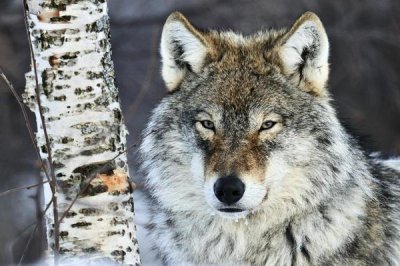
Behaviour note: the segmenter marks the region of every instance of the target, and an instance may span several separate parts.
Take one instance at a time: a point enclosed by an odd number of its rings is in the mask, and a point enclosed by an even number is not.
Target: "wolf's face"
[[[196,97],[198,103],[186,109],[185,114],[192,122],[186,130],[193,130],[194,140],[199,155],[194,157],[192,161],[193,174],[204,173],[197,177],[204,180],[204,191],[207,203],[220,212],[244,214],[258,206],[267,198],[268,187],[267,183],[268,169],[271,153],[283,148],[290,148],[285,143],[286,123],[294,114],[289,111],[290,107],[286,105],[290,100],[278,93],[274,93],[273,88],[276,87],[280,89],[284,84],[276,83],[268,77],[255,76],[251,73],[245,77],[239,77],[234,71],[227,73],[225,77],[221,79],[221,74],[213,71],[215,78],[209,76],[204,88],[202,84],[197,86],[197,92],[192,92],[192,97]],[[285,103],[284,107],[276,102]]]
[[[307,199],[307,193],[315,193],[316,188],[313,173],[319,169],[323,157],[317,157],[322,145],[331,145],[328,131],[329,123],[335,123],[334,114],[329,105],[329,98],[325,89],[328,73],[328,41],[321,23],[314,14],[307,13],[298,20],[290,31],[268,31],[246,38],[233,33],[199,32],[180,13],[174,13],[168,18],[163,31],[161,49],[163,62],[162,75],[171,93],[155,111],[147,130],[148,134],[142,146],[142,154],[152,162],[146,164],[150,187],[161,201],[170,201],[165,205],[185,204],[207,209],[206,203],[216,212],[225,217],[240,217],[269,204],[280,203],[296,204]]]

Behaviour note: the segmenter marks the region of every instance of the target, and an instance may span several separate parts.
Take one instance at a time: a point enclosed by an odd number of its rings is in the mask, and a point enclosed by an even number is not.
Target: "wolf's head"
[[[161,38],[162,76],[170,93],[155,110],[149,123],[141,149],[144,161],[143,165],[148,175],[148,185],[156,199],[166,208],[177,210],[212,210],[224,216],[237,217],[247,214],[251,211],[268,208],[283,212],[290,209],[314,205],[330,192],[329,184],[342,181],[337,176],[346,163],[341,161],[347,152],[342,143],[344,134],[329,103],[329,95],[325,87],[328,79],[328,54],[329,46],[326,33],[318,17],[312,13],[305,13],[294,24],[290,30],[266,31],[247,37],[231,32],[200,31],[193,27],[182,14],[176,12],[170,15],[165,24]]]

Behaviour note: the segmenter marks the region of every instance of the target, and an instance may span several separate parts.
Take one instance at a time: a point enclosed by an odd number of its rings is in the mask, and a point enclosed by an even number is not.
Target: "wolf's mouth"
[[[217,209],[222,212],[225,212],[232,213],[245,211],[243,209],[235,208],[220,208],[222,209]]]

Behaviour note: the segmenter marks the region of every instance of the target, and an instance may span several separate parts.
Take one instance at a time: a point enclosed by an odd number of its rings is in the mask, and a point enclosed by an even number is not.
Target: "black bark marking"
[[[126,252],[123,250],[115,250],[111,252],[111,255],[115,257],[120,257],[118,258],[122,261],[124,261],[124,256],[125,258]]]
[[[105,185],[104,185],[100,184],[102,185],[92,186],[94,185],[89,185],[87,189],[80,194],[83,196],[93,196],[98,194],[103,193],[108,191],[108,187]]]
[[[42,153],[47,153],[47,149],[46,145],[42,145],[44,146],[41,146],[41,149]]]
[[[108,208],[113,211],[115,211],[119,210],[119,207],[117,203],[113,202],[111,202],[110,204],[109,202]]]
[[[66,96],[64,95],[60,95],[62,96],[54,96],[53,100],[54,98],[54,101],[66,101]]]
[[[119,218],[120,217],[114,217],[112,221],[109,223],[114,226],[117,225],[128,225],[128,220]]]
[[[77,213],[73,211],[71,211],[67,213],[65,217],[68,218],[69,218],[73,217],[77,215]]]
[[[118,235],[122,235],[122,232],[118,231],[109,231],[108,233],[107,231],[107,236]]]
[[[100,210],[95,208],[84,208],[79,210],[79,213],[83,214],[85,216],[91,216],[98,215],[100,214]]]
[[[112,175],[114,169],[115,171],[116,167],[114,163],[106,162],[103,163],[89,164],[81,166],[73,170],[73,173],[81,174],[82,176],[87,177],[91,176],[93,174],[100,173],[98,174]]]
[[[59,236],[63,239],[64,239],[70,234],[66,231],[61,231],[59,234]]]
[[[59,254],[63,254],[71,252],[71,249],[64,248],[60,247]],[[53,247],[54,249],[54,246]]]
[[[55,169],[57,169],[65,167],[65,165],[57,161],[53,161],[53,165]]]
[[[79,222],[74,224],[73,224],[70,226],[74,228],[79,227],[87,227],[93,224],[89,222]]]
[[[82,252],[87,253],[94,253],[98,251],[99,250],[95,247],[90,247],[88,248],[84,248],[83,247]]]

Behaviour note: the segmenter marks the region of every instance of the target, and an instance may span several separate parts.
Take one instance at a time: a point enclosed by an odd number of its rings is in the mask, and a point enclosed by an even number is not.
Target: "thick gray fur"
[[[144,134],[145,138],[141,146],[142,170],[146,177],[146,186],[150,195],[149,200],[152,216],[148,228],[152,240],[165,265],[400,265],[400,174],[386,163],[365,155],[356,142],[344,129],[338,120],[323,78],[313,85],[314,80],[322,78],[305,69],[321,67],[316,62],[324,33],[315,15],[309,13],[301,18],[291,30],[271,30],[246,37],[230,32],[201,32],[194,29],[182,15],[175,13],[166,22],[187,31],[205,47],[205,58],[194,58],[181,33],[174,42],[169,41],[177,31],[164,31],[163,36],[169,46],[165,47],[163,59],[167,82],[174,81],[169,85],[170,92],[154,110]],[[226,217],[213,207],[212,195],[207,193],[207,185],[221,174],[236,172],[249,189],[252,185],[264,193],[261,197],[248,195],[260,203],[255,206],[243,204],[248,213],[242,217]],[[318,39],[308,47],[308,52],[299,51],[302,60],[295,69],[287,67],[282,49],[304,21],[315,27],[309,38]],[[263,118],[272,114],[277,123],[277,127],[268,133],[254,130]],[[198,127],[204,112],[215,125],[215,133]],[[169,52],[174,60],[165,62]],[[311,43],[304,40],[306,46]]]

